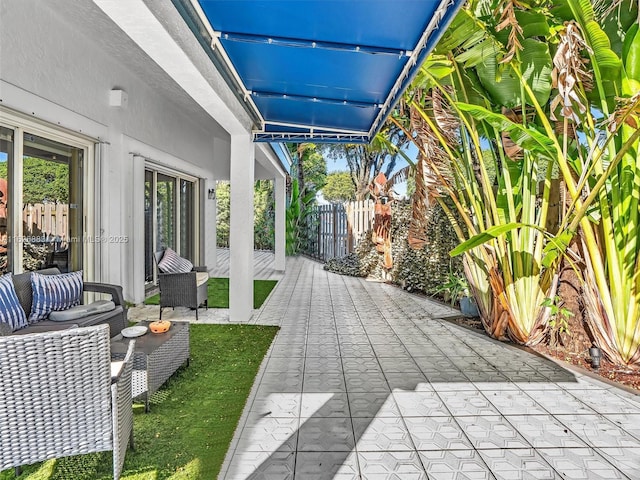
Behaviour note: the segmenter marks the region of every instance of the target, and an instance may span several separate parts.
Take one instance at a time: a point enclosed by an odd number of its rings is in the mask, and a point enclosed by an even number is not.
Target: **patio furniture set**
[[[48,318],[28,325],[15,331],[0,321],[0,433],[0,471],[49,459],[101,451],[113,451],[113,479],[119,479],[127,447],[133,444],[133,401],[145,401],[145,411],[149,412],[149,398],[180,366],[189,362],[189,322],[172,322],[169,330],[163,333],[145,333],[130,339],[127,330],[127,311],[120,286],[90,282],[81,282],[81,292],[111,294],[111,300],[100,300],[49,314]],[[26,316],[42,303],[32,288],[32,272],[12,276],[16,299]],[[36,271],[51,280],[62,276],[56,268]],[[0,291],[0,313],[7,308]],[[182,280],[177,283],[184,292],[186,284]],[[149,321],[137,325],[148,327]],[[179,297],[174,295],[172,303]]]

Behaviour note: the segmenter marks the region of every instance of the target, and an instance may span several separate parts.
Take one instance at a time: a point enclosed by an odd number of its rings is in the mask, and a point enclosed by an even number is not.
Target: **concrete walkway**
[[[224,480],[417,479],[640,479],[640,397],[578,373],[572,373],[550,361],[440,319],[455,314],[450,308],[390,286],[327,273],[320,264],[302,258],[288,259],[286,274],[253,321],[282,327],[260,371],[219,477]]]

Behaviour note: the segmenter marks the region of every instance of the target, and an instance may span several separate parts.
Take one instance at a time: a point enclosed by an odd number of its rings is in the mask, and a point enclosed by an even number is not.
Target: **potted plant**
[[[446,301],[450,301],[451,305],[454,306],[458,304],[463,315],[467,317],[475,317],[480,315],[474,300],[470,295],[469,285],[467,279],[463,276],[450,272],[449,273],[448,278],[434,293],[442,293]]]

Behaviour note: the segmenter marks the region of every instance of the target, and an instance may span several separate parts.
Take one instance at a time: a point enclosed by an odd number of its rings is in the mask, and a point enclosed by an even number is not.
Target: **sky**
[[[327,165],[327,171],[328,173],[340,171],[349,171],[346,160],[343,158],[338,159],[326,159]],[[396,184],[394,189],[399,197],[406,196],[406,182],[401,182],[403,183]],[[417,155],[417,149],[413,143],[410,143],[406,151],[408,157],[415,161]],[[393,173],[409,165],[403,157],[398,157]],[[386,163],[383,169],[383,171],[386,167]]]

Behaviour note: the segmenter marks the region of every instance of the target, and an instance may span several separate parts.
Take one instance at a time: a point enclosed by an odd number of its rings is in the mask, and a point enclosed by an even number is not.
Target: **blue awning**
[[[206,29],[193,29],[198,34],[210,37],[210,46],[229,70],[228,74],[256,120],[255,141],[313,141],[367,143],[379,129],[418,68],[464,0],[191,0],[193,8]]]

